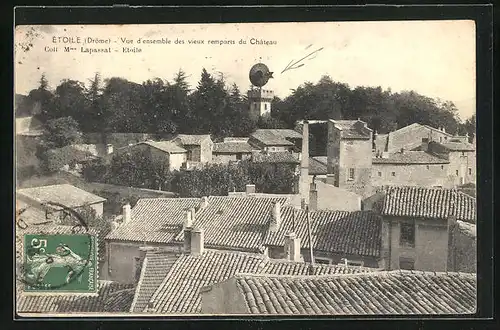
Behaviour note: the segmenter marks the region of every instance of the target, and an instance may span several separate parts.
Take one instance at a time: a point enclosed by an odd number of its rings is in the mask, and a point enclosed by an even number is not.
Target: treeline
[[[294,193],[298,178],[293,167],[283,164],[262,164],[245,161],[232,165],[211,164],[202,169],[170,171],[165,163],[153,160],[141,151],[117,154],[108,164],[101,160],[96,160],[85,165],[82,171],[83,178],[89,182],[98,182],[125,186],[129,186],[175,192],[181,197],[198,197],[214,195],[225,195],[233,191],[244,191],[246,184],[255,184],[257,192],[268,193]]]
[[[197,86],[190,88],[184,71],[179,71],[171,81],[158,78],[138,84],[116,77],[102,80],[98,73],[86,84],[73,80],[64,80],[53,90],[49,88],[47,80],[42,76],[39,87],[31,91],[18,108],[21,115],[34,110],[58,138],[47,137],[55,146],[77,140],[80,136],[70,134],[74,128],[82,132],[102,132],[145,133],[154,134],[159,138],[169,137],[177,133],[192,134],[211,134],[215,138],[230,136],[247,136],[257,128],[294,128],[295,122],[302,119],[360,119],[366,121],[376,132],[383,133],[417,122],[437,127],[444,127],[448,132],[473,135],[475,131],[475,116],[462,123],[458,117],[458,110],[452,102],[436,100],[411,91],[396,93],[377,87],[357,87],[353,89],[346,84],[334,81],[326,75],[315,84],[308,82],[298,87],[283,100],[275,98],[272,105],[272,119],[256,121],[249,117],[248,101],[236,85],[228,86],[222,78],[216,78],[203,69]],[[66,131],[61,126],[69,127]]]

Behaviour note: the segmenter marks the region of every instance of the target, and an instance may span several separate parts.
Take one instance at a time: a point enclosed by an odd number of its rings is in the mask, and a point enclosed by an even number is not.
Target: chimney
[[[184,229],[184,253],[189,254],[191,253],[191,249],[192,233],[192,229],[191,227],[187,227],[185,228]]]
[[[190,253],[193,255],[202,255],[204,251],[204,233],[203,229],[199,228],[198,228],[191,230],[191,246]]]
[[[247,184],[245,187],[246,194],[251,194],[256,192],[256,188],[254,184]]]
[[[301,245],[300,238],[296,236],[296,234],[292,232],[285,236],[285,255],[287,260],[297,262],[303,261],[301,255]]]
[[[187,210],[185,213],[185,218],[183,226],[184,226],[184,231],[187,228],[192,228],[193,221],[192,220],[192,214],[191,210]]]
[[[128,223],[131,219],[131,207],[129,203],[126,203],[122,208],[122,222],[124,223]]]
[[[309,134],[308,121],[304,119],[303,125],[302,140],[301,159],[300,168],[299,189],[299,193],[301,197],[306,199],[307,203],[309,199],[309,173],[308,169],[309,163]]]
[[[113,153],[113,145],[111,144],[107,144],[106,147],[106,154],[108,154],[108,155],[112,153]]]
[[[272,216],[270,228],[271,231],[274,232],[278,231],[281,221],[281,205],[279,202],[275,202],[274,204],[273,202],[272,215]]]
[[[191,214],[191,219],[193,225],[196,219],[196,210],[193,206],[192,209],[191,207],[189,211]]]
[[[207,207],[208,205],[208,197],[206,196],[204,196],[201,198],[200,209],[203,209]]]

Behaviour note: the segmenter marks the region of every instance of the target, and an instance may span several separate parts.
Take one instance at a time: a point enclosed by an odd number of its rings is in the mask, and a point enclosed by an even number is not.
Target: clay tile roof
[[[450,142],[439,143],[442,145],[446,148],[451,151],[474,151],[475,149],[474,145],[469,143],[460,142],[448,141]]]
[[[342,138],[351,139],[369,139],[371,130],[365,127],[361,127],[359,124],[364,122],[356,120],[332,120],[336,127],[342,130]]]
[[[388,158],[373,158],[372,161],[375,164],[448,164],[449,160],[441,158],[431,154],[424,151],[404,151],[403,153],[397,152],[389,154]]]
[[[210,135],[192,135],[180,134],[175,138],[179,140],[181,144],[186,145],[199,145],[203,143],[205,139],[210,139]]]
[[[267,146],[294,146],[294,143],[288,140],[288,138],[302,138],[301,134],[296,132],[292,130],[268,129],[259,129],[250,135],[251,137],[259,141],[263,144]]]
[[[327,167],[326,163],[324,163],[317,159],[317,157],[313,157],[309,158],[309,175],[326,175],[327,173]]]
[[[476,310],[476,278],[474,274],[408,272],[399,271],[378,272],[342,275],[308,276],[278,276],[243,274],[236,276],[236,286],[246,303],[248,313],[253,314],[361,315],[372,314],[473,314]]]
[[[148,304],[152,296],[179,257],[180,256],[173,255],[169,253],[147,253],[142,265],[141,274],[135,293],[135,296],[130,309],[130,312],[135,313],[144,311]]]
[[[208,247],[226,248],[249,251],[260,251],[264,237],[267,231],[271,217],[273,204],[277,201],[283,205],[289,200],[285,197],[282,198],[274,197],[267,198],[212,196],[208,198],[208,206],[199,212],[196,216],[194,226],[204,229],[204,244]],[[179,242],[183,240],[183,234],[181,231],[175,239]]]
[[[17,194],[35,201],[41,203],[55,202],[71,208],[98,203],[106,201],[106,199],[78,188],[69,184],[60,184],[56,185],[52,185],[21,189],[17,190]]]
[[[237,252],[225,252],[206,250],[202,256],[182,255],[175,263],[154,294],[151,299],[155,313],[174,314],[190,313],[201,313],[201,303],[200,288],[222,282],[240,273],[283,274],[299,275],[307,272],[308,264],[266,259],[263,255]],[[315,274],[354,273],[372,271],[367,269],[352,267],[321,265],[314,268]]]
[[[407,217],[434,218],[447,220],[449,216],[455,216],[457,220],[461,220],[474,223],[476,222],[476,199],[462,192],[452,189],[413,187],[390,187],[386,188],[381,215]]]
[[[199,206],[200,202],[200,198],[147,198],[139,200],[131,212],[131,218],[130,222],[123,224],[106,237],[107,240],[115,240],[158,243],[169,243],[182,229],[185,218],[185,212],[191,208],[195,208]]]
[[[381,241],[381,218],[371,211],[356,211],[352,212],[344,211],[310,211],[310,219],[313,249],[319,251],[367,256],[380,257]],[[307,213],[303,210],[295,210],[292,207],[286,207],[281,209],[282,213],[282,221],[277,232],[268,232],[264,241],[264,245],[269,246],[284,246],[285,242],[285,235],[293,231],[301,238],[301,248],[309,248],[309,241],[307,227]],[[295,211],[295,230],[293,230],[294,212]]]
[[[170,141],[144,141],[137,144],[145,144],[165,152],[168,153],[183,153],[188,152],[183,148],[177,145],[174,142]]]
[[[300,163],[299,158],[295,155],[286,151],[281,152],[270,152],[268,153],[256,152],[252,154],[252,161],[256,163],[285,163],[298,164]]]
[[[220,143],[216,143],[214,144],[213,153],[231,153],[229,154],[238,153],[251,153],[254,149],[251,145],[246,142],[222,142]]]
[[[49,313],[75,313],[104,312],[128,312],[134,295],[134,286],[129,284],[122,284],[114,282],[99,280],[99,291],[97,296],[62,295],[62,296],[33,295],[21,296],[17,298],[17,312],[22,313],[38,313],[42,312]]]

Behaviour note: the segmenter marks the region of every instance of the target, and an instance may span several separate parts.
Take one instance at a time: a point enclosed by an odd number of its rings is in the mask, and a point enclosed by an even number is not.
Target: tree
[[[33,113],[43,121],[55,118],[57,114],[53,112],[53,102],[54,94],[49,90],[48,81],[43,73],[40,79],[38,88],[30,91],[28,95],[28,104],[33,108]]]
[[[101,97],[102,101],[101,105],[102,107],[100,119],[106,123],[104,132],[148,132],[142,119],[143,107],[141,97],[143,86],[121,78],[112,78],[107,80]]]
[[[228,99],[227,98],[227,92],[224,86],[224,82],[220,79],[216,81],[204,68],[203,70],[197,88],[190,96],[191,102],[191,118],[196,120],[189,121],[193,126],[194,124],[193,133],[202,134],[210,133],[216,136],[222,136],[227,132],[225,126],[220,124],[224,119],[224,115],[227,111],[226,107]]]
[[[60,148],[68,145],[77,143],[81,141],[81,137],[82,135],[79,129],[78,123],[71,117],[63,117],[55,119],[49,120],[45,123],[44,127],[45,129],[42,138],[44,146],[48,149],[56,148]]]
[[[86,108],[83,116],[84,120],[80,120],[81,128],[83,132],[104,132],[105,130],[106,121],[103,120],[102,99],[101,101],[102,90],[101,86],[102,82],[101,77],[99,73],[95,73],[94,78],[89,80],[89,87],[85,88],[84,94],[86,101]]]
[[[86,108],[85,87],[83,83],[73,80],[63,80],[63,82],[56,88],[53,103],[53,113],[55,117],[73,117],[79,124],[83,123],[87,120],[86,115]]]

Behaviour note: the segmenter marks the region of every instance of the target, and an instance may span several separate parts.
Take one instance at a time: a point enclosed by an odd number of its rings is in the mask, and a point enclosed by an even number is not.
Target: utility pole
[[[314,265],[313,246],[311,230],[310,223],[310,214],[309,207],[310,206],[306,205],[307,223],[308,234],[309,246],[310,257],[311,265]]]

